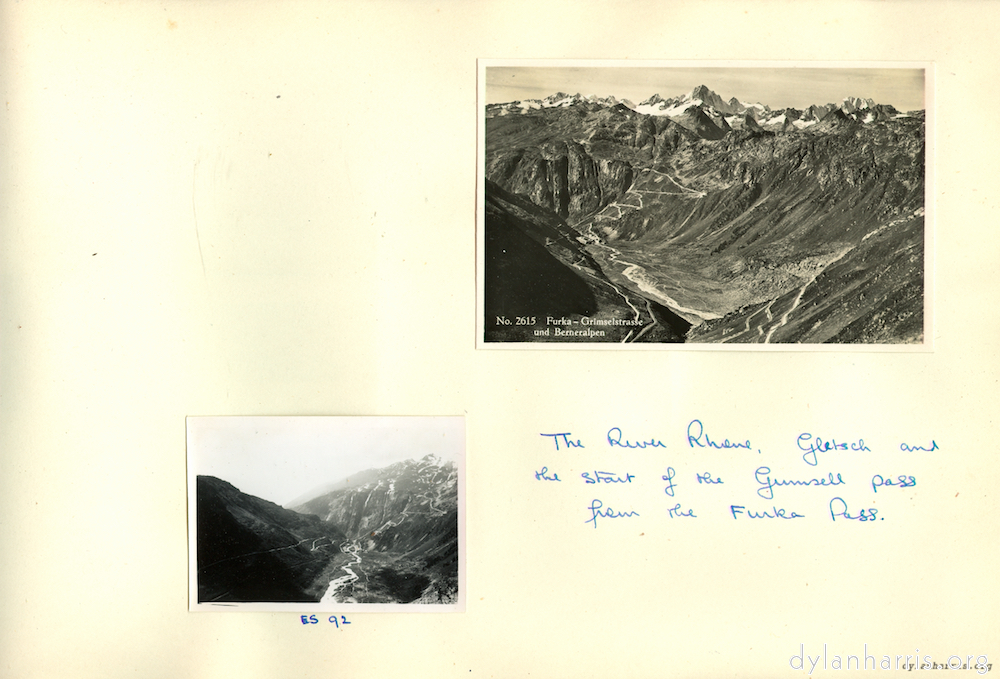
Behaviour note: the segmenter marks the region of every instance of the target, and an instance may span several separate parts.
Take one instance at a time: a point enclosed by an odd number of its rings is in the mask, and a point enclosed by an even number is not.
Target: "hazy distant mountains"
[[[454,464],[429,456],[363,472],[330,485],[334,488],[301,504],[294,511],[243,493],[224,481],[211,477],[197,477],[199,601],[330,601],[365,603],[446,603],[456,601],[458,590],[458,539],[457,474]]]
[[[667,99],[656,93],[637,105],[626,99],[559,93],[544,98],[486,105],[486,117],[525,113],[550,108],[563,108],[580,104],[610,107],[619,105],[645,115],[665,116],[680,122],[685,119],[698,119],[702,113],[717,122],[720,129],[742,129],[748,117],[764,129],[779,131],[790,126],[801,129],[820,122],[835,111],[839,111],[838,117],[864,123],[887,120],[902,114],[890,105],[877,104],[871,98],[846,97],[839,103],[814,104],[802,109],[789,108],[773,109],[768,104],[742,102],[733,97],[727,101],[706,86],[698,85],[691,92]]]
[[[637,105],[615,99],[558,94],[542,99],[486,106],[485,341],[552,341],[804,343],[914,343],[923,338],[924,111],[901,112],[868,99],[846,98],[840,103],[781,109],[724,98],[702,85],[677,98],[653,96]],[[561,318],[590,331],[576,335],[537,332],[539,326],[501,324],[498,318]]]

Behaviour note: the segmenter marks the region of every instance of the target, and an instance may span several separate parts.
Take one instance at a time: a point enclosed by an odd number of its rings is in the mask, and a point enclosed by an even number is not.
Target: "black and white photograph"
[[[253,610],[354,611],[405,610],[457,611],[462,607],[462,504],[464,461],[464,419],[459,417],[193,417],[187,419],[191,610]]]
[[[479,62],[480,192],[478,215],[479,346],[540,344],[738,345],[742,348],[801,345],[927,350],[931,316],[928,301],[931,243],[927,199],[927,137],[931,71],[924,64],[773,64],[679,65],[674,63],[584,62],[507,62],[491,60]]]

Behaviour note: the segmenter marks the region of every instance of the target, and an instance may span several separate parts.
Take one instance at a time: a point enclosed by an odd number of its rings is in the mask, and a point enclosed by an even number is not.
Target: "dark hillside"
[[[230,484],[215,477],[199,476],[197,480],[197,553],[199,601],[223,601],[238,602],[261,601],[317,601],[305,592],[333,555],[339,552],[339,545],[345,534],[334,525],[315,516],[305,515],[241,492]]]

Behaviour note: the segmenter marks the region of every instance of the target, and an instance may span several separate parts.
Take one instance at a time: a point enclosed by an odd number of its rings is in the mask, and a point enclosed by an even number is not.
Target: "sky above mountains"
[[[637,104],[655,94],[670,98],[683,95],[699,85],[705,85],[727,101],[733,96],[746,103],[764,103],[773,109],[791,107],[802,109],[813,104],[839,103],[846,97],[872,98],[878,104],[891,104],[901,111],[924,109],[924,70],[920,68],[819,68],[729,67],[584,66],[504,66],[485,67],[486,103],[499,103],[529,99],[540,99],[560,91],[569,94],[608,96],[627,99]]]
[[[464,450],[464,419],[457,417],[194,417],[188,419],[188,474],[215,476],[231,483],[241,491],[282,505],[321,484],[339,481],[358,471],[386,466],[405,459],[418,459],[432,453],[445,461],[459,462]]]

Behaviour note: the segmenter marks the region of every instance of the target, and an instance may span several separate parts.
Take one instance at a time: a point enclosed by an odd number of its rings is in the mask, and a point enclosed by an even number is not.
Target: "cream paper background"
[[[997,261],[996,6],[986,2],[483,2],[19,2],[0,1],[2,115],[0,171],[0,349],[2,468],[0,487],[0,674],[11,677],[767,677],[795,675],[788,658],[801,650],[875,654],[1000,655],[996,563]],[[477,351],[475,345],[476,58],[789,59],[934,61],[937,109],[934,351],[925,353]],[[186,415],[465,415],[467,428],[467,610],[456,614],[356,614],[349,628],[303,624],[289,613],[194,613],[187,611]],[[557,429],[596,439],[610,426],[667,439],[679,455],[683,425],[693,417],[756,438],[776,452],[800,431],[865,437],[887,449],[898,438],[935,439],[943,449],[914,463],[888,452],[874,461],[890,473],[907,464],[921,480],[907,507],[879,525],[745,525],[716,521],[699,528],[650,519],[643,524],[585,528],[578,500],[538,486],[531,472],[556,458],[539,446],[538,433]],[[666,461],[635,457],[636,464],[656,473]],[[557,460],[584,470],[602,457]]]

